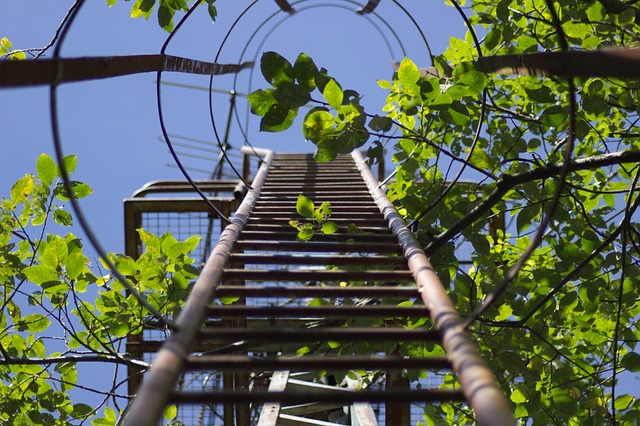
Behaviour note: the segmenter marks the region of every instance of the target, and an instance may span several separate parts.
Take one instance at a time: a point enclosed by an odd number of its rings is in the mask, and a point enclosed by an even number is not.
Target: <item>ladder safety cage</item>
[[[258,154],[263,160],[249,190],[214,247],[176,322],[176,327],[156,355],[123,421],[127,425],[157,425],[168,405],[177,404],[178,412],[191,405],[215,410],[221,425],[378,425],[405,425],[411,422],[410,403],[466,402],[473,410],[479,425],[515,425],[510,406],[473,342],[420,245],[382,190],[359,150],[328,163],[316,163],[311,154],[281,154],[244,147],[244,154]],[[337,231],[324,234],[315,218],[302,218],[295,210],[299,194],[307,196],[317,206],[326,201],[331,205],[328,219],[337,225]],[[436,374],[454,370],[460,385],[449,389],[411,385],[405,372]],[[442,346],[444,356],[403,357],[399,342],[419,342]],[[222,386],[198,390],[183,385],[185,374],[199,373],[221,376]],[[317,230],[309,241],[299,241],[290,220],[313,223]]]

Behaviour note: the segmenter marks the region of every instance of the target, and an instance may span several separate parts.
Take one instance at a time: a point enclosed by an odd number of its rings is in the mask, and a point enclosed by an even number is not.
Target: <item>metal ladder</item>
[[[467,401],[480,425],[509,425],[515,423],[504,395],[461,324],[460,318],[415,238],[384,194],[359,151],[322,165],[306,154],[276,154],[266,150],[256,150],[264,159],[250,190],[211,255],[176,322],[176,328],[157,356],[125,418],[125,425],[156,425],[167,405],[209,404],[222,406],[223,425],[376,425],[381,418],[387,426],[410,424],[409,402]],[[296,213],[296,201],[301,193],[318,204],[329,201],[332,212],[329,219],[338,225],[338,231],[327,236],[318,231],[309,241],[296,241],[297,232],[289,223],[290,219],[305,220]],[[403,372],[424,371],[434,372],[454,369],[460,386],[449,389],[412,388]],[[221,374],[223,386],[215,391],[178,390],[185,373],[215,371]],[[442,346],[445,357],[407,357],[397,342],[419,342]]]

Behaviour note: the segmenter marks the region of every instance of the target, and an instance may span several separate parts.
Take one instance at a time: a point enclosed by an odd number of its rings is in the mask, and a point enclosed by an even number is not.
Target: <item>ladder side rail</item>
[[[265,402],[261,411],[257,426],[277,426],[278,419],[282,405],[280,402]],[[281,392],[285,390],[290,374],[289,370],[279,370],[273,372],[271,380],[268,388],[268,392]]]
[[[410,269],[414,275],[418,290],[425,305],[430,311],[430,315],[442,337],[445,350],[460,381],[465,397],[475,413],[478,424],[484,426],[496,426],[515,425],[515,420],[509,404],[499,387],[495,377],[479,353],[475,344],[463,326],[463,322],[417,239],[407,227],[404,220],[382,191],[366,163],[361,152],[354,150],[352,155],[373,197],[381,212],[388,221],[390,227],[402,246]]]
[[[264,157],[264,161],[260,167],[253,182],[252,189],[246,196],[233,217],[230,224],[226,227],[197,280],[176,322],[176,328],[160,350],[149,371],[145,376],[139,392],[132,403],[124,420],[124,425],[139,426],[156,426],[162,417],[170,395],[184,369],[184,364],[195,343],[197,332],[204,318],[207,305],[213,297],[221,280],[223,270],[232,248],[247,220],[256,202],[274,156],[274,152],[270,150],[256,149],[252,151]]]

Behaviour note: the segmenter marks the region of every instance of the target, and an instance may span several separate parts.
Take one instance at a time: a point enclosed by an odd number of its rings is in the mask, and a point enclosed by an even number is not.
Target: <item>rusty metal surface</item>
[[[209,392],[201,393],[197,392],[181,393],[172,393],[170,403],[191,404],[219,402],[251,402],[255,403],[274,402],[297,404],[312,402],[338,402],[348,405],[358,402],[405,402],[420,401],[425,402],[448,401],[464,401],[465,397],[461,390],[443,389],[427,389],[406,391],[394,390],[363,392],[353,392],[337,389],[332,392],[327,391],[309,392],[252,392],[246,391],[220,392],[213,394]]]
[[[304,287],[300,286],[225,286],[218,288],[216,295],[219,297],[232,297],[236,296],[243,297],[250,295],[257,297],[292,298],[323,298],[328,297],[365,298],[369,297],[391,299],[409,299],[418,297],[415,287],[341,287],[336,285],[334,286],[308,286]]]
[[[317,280],[326,281],[339,281],[372,282],[376,281],[393,282],[406,282],[411,281],[412,276],[409,271],[384,271],[374,270],[370,271],[338,270],[301,270],[237,269],[226,269],[222,279],[235,280],[242,279],[246,281],[282,281],[293,282]]]
[[[235,316],[250,318],[256,317],[275,318],[273,317],[288,318],[348,318],[356,316],[389,317],[399,318],[418,317],[423,317],[428,315],[428,309],[424,306],[399,306],[377,305],[351,306],[248,306],[228,305],[226,306],[219,305],[209,307],[207,311],[208,315],[221,318]]]
[[[262,185],[266,179],[273,156],[273,152],[260,149],[259,154],[264,157],[264,161],[253,182],[253,188],[247,195],[224,232],[196,282],[176,323],[176,329],[158,353],[150,371],[146,374],[139,392],[130,407],[124,420],[124,425],[146,426],[155,426],[162,415],[165,407],[169,401],[169,394],[174,388],[183,370],[185,360],[195,345],[197,332],[205,315],[207,303],[211,300],[220,281],[224,265],[236,239],[243,227],[257,198]]]
[[[589,51],[571,51],[547,52],[513,55],[486,56],[477,59],[480,70],[484,72],[511,75],[552,76],[565,77],[599,77],[640,78],[640,48],[612,48]]]
[[[406,266],[406,261],[403,257],[397,256],[382,256],[378,255],[366,256],[334,255],[301,255],[279,254],[258,254],[232,253],[230,257],[229,264],[231,266],[238,264],[257,264],[264,265],[268,264],[277,265],[320,265],[324,266],[331,265],[335,266],[354,265],[386,265],[399,267]]]
[[[494,426],[515,425],[515,420],[509,403],[498,385],[495,377],[479,354],[475,345],[463,326],[463,322],[416,238],[408,229],[403,219],[379,188],[377,182],[366,165],[361,153],[355,150],[352,155],[359,167],[373,197],[381,212],[389,222],[391,228],[402,246],[422,299],[429,310],[437,329],[442,333],[443,345],[452,363],[468,402],[474,411],[478,424]]]
[[[276,327],[266,327],[262,329],[212,329],[208,328],[198,330],[198,334],[209,341],[228,343],[245,340],[249,340],[253,342],[283,343],[298,342],[313,342],[325,340],[340,342],[352,342],[372,340],[378,343],[384,341],[412,341],[437,342],[440,338],[439,333],[432,330],[420,328],[409,329],[397,327],[382,328],[372,327],[352,327],[329,327],[307,328],[296,327],[292,328]]]
[[[337,369],[348,370],[357,365],[364,369],[415,369],[419,370],[427,368],[450,369],[451,365],[449,360],[445,357],[411,358],[402,359],[394,357],[377,357],[355,356],[349,357],[311,356],[299,357],[289,356],[258,358],[247,356],[220,356],[212,357],[207,355],[190,357],[187,362],[187,368],[204,368],[208,367],[218,369],[238,369],[246,371],[262,371],[286,369],[292,371],[306,371],[312,368]]]
[[[210,75],[217,75],[238,72],[253,65],[249,62],[238,64],[219,64],[200,61],[192,59],[161,54],[145,55],[48,59],[29,60],[19,61],[0,61],[0,87],[16,87],[91,80],[121,76],[141,73],[163,71]]]

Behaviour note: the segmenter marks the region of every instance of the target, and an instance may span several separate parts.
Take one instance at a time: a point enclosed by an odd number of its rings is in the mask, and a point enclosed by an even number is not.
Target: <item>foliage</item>
[[[296,206],[296,211],[303,217],[312,221],[304,223],[297,220],[288,221],[290,225],[299,231],[296,239],[302,241],[307,241],[311,239],[316,232],[321,232],[325,235],[329,235],[337,232],[338,228],[335,222],[329,220],[332,210],[329,202],[323,202],[317,209],[312,200],[303,195],[299,195]]]
[[[337,81],[328,75],[325,69],[318,69],[312,59],[307,54],[300,54],[293,65],[282,56],[274,52],[265,52],[261,59],[261,69],[263,76],[273,87],[263,90],[257,90],[249,95],[252,113],[261,116],[260,131],[277,132],[288,129],[293,123],[298,114],[299,108],[311,102],[318,105],[310,109],[303,119],[303,136],[317,146],[316,160],[320,162],[331,161],[338,154],[347,153],[364,145],[370,137],[365,128],[366,118],[357,93],[351,90],[343,90]],[[326,101],[312,100],[311,95],[317,89]]]
[[[26,59],[26,54],[21,51],[12,51],[12,43],[7,37],[3,37],[0,41],[0,57],[6,56],[12,60],[19,60]]]
[[[250,97],[252,111],[261,117],[261,130],[280,131],[289,128],[300,106],[316,103],[303,120],[302,133],[317,146],[316,157],[321,162],[364,145],[372,135],[393,151],[396,178],[388,184],[388,195],[409,221],[414,220],[416,232],[463,316],[474,315],[470,330],[515,408],[516,417],[529,424],[631,425],[640,422],[640,400],[621,392],[617,382],[622,371],[637,372],[640,307],[638,228],[637,219],[640,141],[638,82],[611,77],[576,79],[575,114],[570,107],[571,87],[566,79],[523,76],[497,76],[483,73],[477,61],[479,49],[483,55],[522,54],[561,49],[563,34],[571,50],[638,45],[640,9],[624,2],[562,0],[555,3],[561,26],[555,26],[548,2],[542,0],[470,2],[472,28],[485,37],[478,46],[471,31],[462,39],[452,38],[446,52],[434,58],[435,69],[425,73],[406,57],[390,81],[378,81],[388,94],[383,116],[366,114],[358,103],[359,93],[344,90],[303,53],[293,65],[272,51],[263,56],[261,71],[272,88],[255,91]],[[425,408],[426,425],[446,419],[448,424],[468,424],[467,408],[445,404]],[[530,246],[560,184],[562,190],[548,228],[513,280],[505,280],[510,269]],[[491,293],[497,298],[476,318],[478,305]],[[570,159],[566,181],[557,180],[565,157]],[[325,97],[321,102],[310,97],[316,88]],[[495,291],[501,282],[508,283],[504,292]],[[570,139],[575,139],[575,148],[567,154]],[[382,151],[377,143],[369,153]],[[496,227],[502,217],[506,225]]]
[[[158,4],[157,13],[158,23],[160,27],[169,32],[173,31],[174,23],[174,17],[177,11],[181,11],[185,12],[189,10],[188,3],[193,0],[136,0],[131,9],[131,18],[138,18],[142,17],[147,20],[152,15],[154,7]],[[207,9],[211,19],[215,22],[217,15],[217,10],[214,4],[216,0],[205,0],[207,5]],[[109,7],[115,6],[116,0],[106,0]],[[198,0],[200,3],[202,0]]]
[[[37,159],[36,174],[27,174],[12,185],[10,199],[2,199],[0,210],[0,384],[0,422],[18,425],[35,425],[70,424],[89,419],[96,425],[115,425],[119,404],[126,403],[129,396],[119,388],[124,384],[117,380],[118,368],[131,365],[143,371],[148,365],[132,358],[122,351],[126,335],[140,333],[142,326],[153,320],[145,309],[113,279],[111,273],[91,263],[84,250],[82,241],[72,233],[60,234],[51,233],[52,222],[63,228],[73,225],[73,218],[60,202],[69,199],[60,180],[59,166],[44,153]],[[122,255],[110,255],[120,272],[133,282],[140,293],[146,296],[150,304],[166,316],[173,317],[179,310],[190,283],[197,273],[188,254],[198,244],[199,236],[178,242],[168,233],[161,237],[139,230],[147,251],[136,260]],[[101,362],[113,366],[113,382],[106,381],[106,390],[97,383],[79,377],[78,365],[85,362]],[[71,400],[70,391],[82,389],[104,396],[101,404],[95,406]],[[91,195],[91,187],[75,180],[72,185],[75,198]],[[63,160],[67,171],[72,174],[76,166],[76,156],[68,156]],[[113,407],[106,406],[113,399]]]

